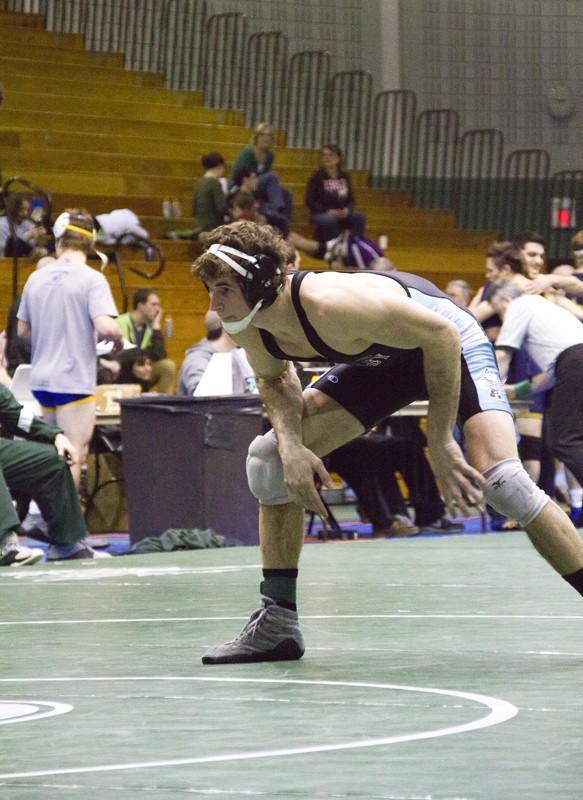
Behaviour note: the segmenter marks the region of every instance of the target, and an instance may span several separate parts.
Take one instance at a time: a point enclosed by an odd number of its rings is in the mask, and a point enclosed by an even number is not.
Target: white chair
[[[15,371],[9,388],[17,401],[27,408],[30,408],[35,414],[39,414],[41,410],[39,404],[32,394],[30,381],[31,375],[31,364],[20,364]]]

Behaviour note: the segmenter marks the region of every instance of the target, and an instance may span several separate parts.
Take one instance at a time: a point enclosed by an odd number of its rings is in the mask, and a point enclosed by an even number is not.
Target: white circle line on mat
[[[34,722],[46,718],[60,715],[68,713],[73,710],[73,706],[66,704],[46,701],[16,700],[7,701],[5,700],[0,700],[0,725],[12,724],[26,722]],[[44,707],[47,710],[39,710]]]
[[[216,683],[263,684],[341,687],[424,693],[457,698],[484,706],[489,710],[487,714],[469,722],[429,731],[421,731],[415,733],[301,747],[293,747],[186,758],[73,767],[57,769],[17,772],[0,774],[0,780],[58,775],[111,772],[116,771],[217,763],[275,758],[366,748],[441,737],[473,731],[499,724],[512,719],[518,712],[516,706],[504,700],[477,693],[403,685],[346,681],[333,681],[290,679],[169,676],[134,677],[130,676],[102,676],[97,678],[61,678],[33,679],[37,683],[119,681],[184,681]],[[15,683],[19,679],[8,679]],[[26,678],[23,683],[33,681]]]

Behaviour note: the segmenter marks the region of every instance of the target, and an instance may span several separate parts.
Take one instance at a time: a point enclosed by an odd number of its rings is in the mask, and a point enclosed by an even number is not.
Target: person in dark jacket
[[[342,169],[342,152],[336,144],[327,144],[321,148],[321,168],[310,177],[306,189],[305,202],[310,211],[310,220],[315,227],[315,234],[317,241],[327,241],[335,238],[344,230],[348,230],[352,235],[364,237],[366,218],[363,213],[354,210],[355,200],[349,174]]]

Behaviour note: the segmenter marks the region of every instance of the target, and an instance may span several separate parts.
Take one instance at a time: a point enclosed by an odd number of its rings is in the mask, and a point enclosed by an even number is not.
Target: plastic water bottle
[[[181,205],[178,199],[174,198],[171,203],[172,217],[177,218],[182,218],[182,212]]]
[[[173,318],[169,315],[165,317],[164,326],[164,332],[165,338],[170,338],[173,334]]]
[[[165,198],[162,203],[162,214],[164,218],[169,219],[172,217],[172,202],[170,198]]]

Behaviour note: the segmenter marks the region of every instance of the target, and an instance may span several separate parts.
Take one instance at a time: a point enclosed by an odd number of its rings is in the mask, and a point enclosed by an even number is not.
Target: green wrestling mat
[[[1,800],[98,800],[208,798],[215,800],[529,800],[582,800],[583,787],[583,600],[543,562],[520,533],[379,541],[333,542],[303,550],[299,599],[308,651],[302,661],[203,668],[199,658],[207,646],[234,637],[257,603],[259,552],[253,547],[132,557],[1,570],[0,795]]]

